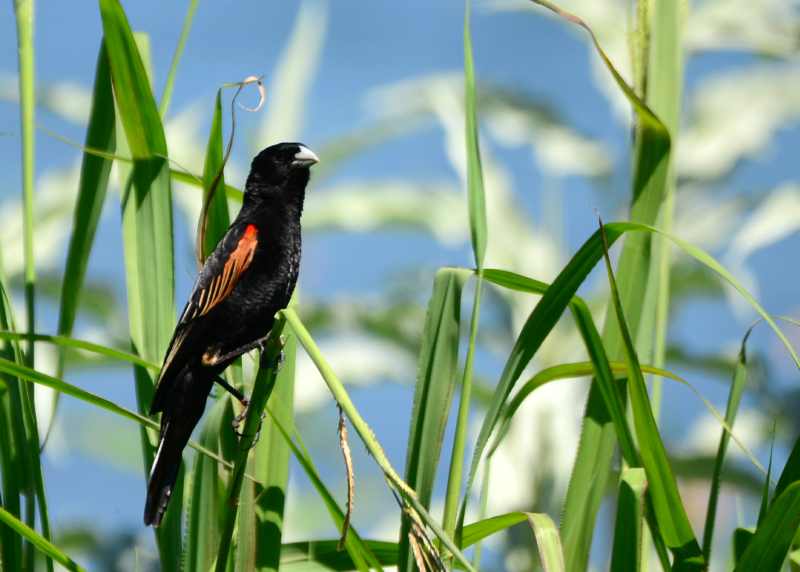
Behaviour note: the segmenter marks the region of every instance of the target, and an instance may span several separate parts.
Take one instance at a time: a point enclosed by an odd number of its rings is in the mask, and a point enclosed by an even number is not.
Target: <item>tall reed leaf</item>
[[[281,570],[300,571],[306,572],[313,571],[335,570],[348,571],[358,568],[349,555],[337,550],[338,540],[321,540],[283,544],[281,550]],[[465,547],[470,547],[485,538],[528,520],[529,513],[513,512],[485,519],[465,526],[463,539]],[[398,561],[398,547],[396,543],[371,540],[361,541],[364,547],[374,554],[373,569],[378,569],[382,566],[395,566]]]
[[[284,515],[288,490],[290,446],[281,433],[273,416],[286,426],[293,426],[294,412],[294,396],[296,361],[296,338],[291,332],[285,335],[284,354],[284,361],[278,372],[275,389],[269,399],[267,406],[272,415],[264,420],[260,439],[256,446],[253,462],[253,473],[259,475],[261,483],[249,485],[254,488],[255,542],[254,562],[256,571],[277,571],[284,526]]]
[[[533,530],[538,548],[544,572],[563,572],[565,568],[563,551],[559,534],[558,529],[552,520],[548,515],[540,513],[532,513],[528,515],[528,520]]]
[[[461,304],[461,290],[470,273],[462,269],[443,268],[437,272],[428,308],[422,339],[407,451],[405,480],[417,493],[420,502],[427,508],[430,504],[434,481],[440,457],[443,438],[449,415],[458,369]],[[407,537],[411,526],[410,519],[404,513],[400,535],[401,552],[399,570],[413,569],[414,557]]]
[[[35,149],[36,109],[34,44],[35,0],[13,0],[17,33],[17,47],[19,74],[20,123],[21,139],[23,224],[24,273],[25,285],[25,300],[27,319],[27,329],[29,333],[35,331],[35,281],[34,236]],[[34,343],[29,340],[26,349],[26,358],[29,365],[34,364]],[[52,567],[52,563],[48,561],[48,567]]]
[[[284,572],[317,572],[367,570],[358,567],[349,553],[338,550],[339,540],[316,540],[296,542],[281,545],[280,555],[280,570]],[[396,543],[376,540],[366,540],[363,545],[375,554],[375,564],[372,570],[380,570],[382,566],[396,566],[398,558],[398,549]]]
[[[22,413],[19,380],[9,375],[2,375],[3,388],[0,392],[0,472],[2,476],[2,505],[14,516],[22,515],[20,497],[26,487],[30,490],[31,477],[30,456],[25,445],[27,438]],[[10,527],[0,525],[0,556],[4,564],[10,568],[22,568],[22,538]],[[14,352],[10,344],[4,344],[1,355],[10,362],[14,363]]]
[[[25,286],[26,329],[29,334],[34,333],[36,321],[34,238],[35,148],[36,111],[34,41],[34,0],[13,0],[16,24],[19,83],[22,178],[24,282]],[[39,454],[39,438],[38,425],[32,388],[24,385],[18,388],[22,409],[12,412],[12,415],[22,415],[26,432],[22,454],[30,458],[27,473],[33,480],[33,490],[29,490],[26,499],[26,523],[32,528],[36,522],[35,510],[38,499],[40,526],[45,539],[50,539],[50,526]],[[34,343],[29,338],[24,356],[25,363],[32,366],[34,362]],[[23,563],[28,566],[33,566],[33,545],[28,544]],[[48,571],[53,571],[53,561],[47,556],[45,565]]]
[[[551,287],[545,289],[543,296],[526,321],[510,353],[480,431],[467,478],[467,491],[472,486],[477,468],[491,434],[500,419],[501,411],[519,377],[546,337],[555,325],[572,299],[578,288],[603,255],[603,239],[598,230],[582,246],[553,282]],[[680,239],[651,226],[629,222],[604,224],[607,241],[610,245],[626,232],[658,233],[666,237],[688,254],[713,271],[737,290],[740,294],[767,322],[782,342],[796,364],[800,368],[800,360],[786,337],[775,322],[752,296],[733,276],[712,257],[700,249]],[[610,414],[605,412],[606,419],[614,432],[614,427]],[[460,517],[462,521],[466,502],[462,502]],[[603,400],[598,387],[598,399]]]
[[[9,527],[21,536],[25,538],[45,555],[49,561],[54,560],[63,566],[67,570],[78,572],[84,570],[78,564],[56,546],[8,512],[5,508],[0,507],[0,522]]]
[[[611,290],[611,297],[622,337],[628,370],[630,398],[636,434],[640,448],[642,462],[647,475],[649,493],[652,497],[654,509],[659,528],[667,545],[675,555],[674,569],[701,569],[705,567],[702,552],[694,534],[679,493],[676,480],[671,468],[653,413],[638,358],[624,314],[622,304],[608,253],[608,246],[604,243],[604,257]],[[601,223],[601,234],[605,243],[605,234]]]
[[[578,452],[567,492],[561,528],[568,568],[571,572],[583,571],[587,565],[595,518],[605,492],[613,455],[614,430],[596,383],[590,389],[580,438]],[[664,197],[668,171],[670,140],[669,132],[661,120],[623,78],[602,48],[590,27],[580,18],[545,0],[533,0],[573,24],[580,26],[588,32],[595,49],[618,87],[629,102],[636,116],[636,122],[630,220],[649,224],[655,224]],[[619,288],[624,306],[627,310],[632,336],[637,339],[640,322],[651,310],[644,308],[651,264],[650,257],[651,241],[648,235],[627,238],[618,266]],[[609,310],[605,323],[602,340],[611,359],[622,358],[621,337]],[[637,62],[644,69],[645,63]]]
[[[73,215],[73,227],[69,242],[61,292],[58,327],[58,335],[70,337],[76,319],[81,293],[97,227],[105,200],[112,163],[111,159],[84,152],[82,159],[78,195]],[[111,154],[116,152],[115,115],[114,104],[108,58],[104,43],[101,43],[96,66],[91,111],[85,139],[85,147]],[[56,377],[63,377],[65,358],[65,349],[62,345],[59,349],[59,359]],[[52,407],[55,416],[56,401]]]
[[[148,361],[160,362],[171,336],[175,318],[172,203],[166,141],[162,123],[153,95],[144,62],[119,0],[100,0],[99,4],[119,119],[124,129],[126,146],[133,157],[132,169],[123,187],[122,206],[123,236],[131,342],[135,352]],[[178,570],[182,539],[180,519],[183,475],[178,476],[172,501],[165,520],[156,532],[162,567],[166,570]],[[134,367],[139,412],[146,412],[152,398],[153,380],[144,368]],[[156,435],[142,431],[142,441],[145,468],[149,470],[152,461]]]
[[[234,529],[237,522],[238,506],[245,473],[248,463],[250,450],[254,445],[261,427],[261,417],[276,382],[278,361],[282,347],[279,341],[285,322],[281,317],[275,323],[271,331],[269,341],[260,358],[260,364],[250,397],[247,415],[245,419],[234,462],[234,470],[229,481],[226,496],[227,509],[224,513],[215,568],[219,572],[226,571],[233,542]]]
[[[341,531],[344,525],[345,515],[337,503],[333,495],[320,477],[318,472],[299,435],[293,427],[293,419],[288,425],[281,419],[281,415],[273,411],[269,403],[266,409],[275,428],[290,449],[326,507],[337,529]],[[369,541],[364,541],[352,524],[344,541],[344,548],[350,559],[348,569],[356,569],[362,572],[367,572],[371,569],[381,572],[381,562],[393,565],[397,564],[397,544],[391,543],[393,550],[392,562],[379,561],[379,559],[369,546]],[[283,555],[281,551],[281,570],[285,567]],[[338,539],[335,543],[338,551],[341,543]],[[292,434],[298,441],[293,440]]]
[[[581,298],[574,296],[569,305],[591,361],[596,382],[597,398],[601,400],[611,425],[615,432],[625,462],[631,467],[640,467],[641,463],[625,413],[624,385],[616,383],[602,340],[587,305]],[[507,272],[499,271],[487,271],[487,279],[491,280],[512,288],[544,294],[548,288],[546,284]],[[668,555],[652,510],[648,507],[646,513],[653,535],[655,547],[662,564],[668,565]],[[580,466],[580,472],[576,475],[588,483],[593,479],[598,468],[596,464],[587,463]],[[582,523],[584,528],[578,530],[584,538],[590,538],[594,520],[588,519]],[[493,452],[503,436],[504,427],[501,427],[489,454]],[[508,406],[517,405],[517,397]],[[603,459],[597,459],[598,464]]]
[[[212,120],[206,151],[203,174],[203,207],[201,211],[201,218],[198,222],[198,241],[203,241],[197,245],[198,255],[203,261],[213,250],[218,242],[224,235],[230,223],[227,200],[225,192],[216,192],[225,188],[224,169],[224,147],[222,131],[222,108],[221,103],[222,89],[219,89],[216,95]]]
[[[464,31],[463,35],[464,47],[465,107],[466,117],[465,121],[467,164],[467,178],[470,231],[475,262],[478,269],[483,268],[487,239],[487,222],[478,129],[475,76],[470,24],[471,8],[471,0],[465,0]]]
[[[185,47],[192,25],[194,17],[198,4],[198,0],[190,0],[184,20],[180,35],[173,55],[161,99],[159,103],[159,111],[162,118],[166,116],[171,102],[175,79],[177,74],[177,69]]]
[[[717,503],[724,461],[730,439],[730,433],[724,429],[721,433],[711,481],[703,538],[703,553],[706,561],[710,561],[711,549],[716,518]],[[729,393],[726,407],[725,418],[726,423],[732,428],[734,424],[743,392],[746,386],[747,382],[746,343],[751,330],[749,330],[742,341],[731,386]]]
[[[115,403],[64,381],[42,373],[11,360],[0,358],[0,373],[8,374],[17,377],[22,380],[50,388],[125,418],[138,423],[143,427],[158,431],[158,424],[145,416],[125,408]],[[230,469],[234,466],[212,452],[199,445],[193,441],[189,441],[189,446],[202,454],[214,459],[217,463]],[[248,479],[258,482],[251,474],[244,474]]]
[[[469,342],[462,379],[461,392],[450,462],[443,517],[443,525],[446,532],[452,536],[455,532],[461,484],[463,477],[464,457],[468,430],[473,374],[482,291],[482,274],[488,233],[477,113],[475,77],[471,35],[471,0],[465,0],[464,39],[465,119],[468,207],[472,244],[477,273],[470,324]]]
[[[227,507],[225,501],[225,483],[221,469],[216,461],[204,455],[196,455],[193,467],[187,488],[187,533],[184,559],[186,570],[190,572],[206,572],[211,569],[215,559],[221,531],[223,517]],[[230,400],[222,398],[214,402],[203,426],[200,441],[202,446],[226,459],[231,459],[236,446],[236,440],[231,427],[233,416]]]
[[[778,497],[789,485],[795,481],[800,480],[800,437],[795,442],[795,443],[777,483],[774,493],[774,497]]]
[[[642,569],[642,554],[643,526],[645,505],[644,500],[647,484],[645,472],[642,468],[624,468],[620,479],[615,526],[610,568],[611,572],[637,572]]]
[[[795,481],[786,488],[775,500],[769,509],[763,521],[757,528],[754,536],[747,542],[747,546],[737,564],[735,570],[742,572],[754,570],[775,571],[781,570],[795,535],[800,525],[800,481]]]

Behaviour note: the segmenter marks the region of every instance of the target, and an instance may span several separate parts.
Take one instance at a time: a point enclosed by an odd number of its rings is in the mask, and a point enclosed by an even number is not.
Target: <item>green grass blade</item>
[[[645,35],[650,39],[647,52],[643,57],[650,56],[644,71],[648,74],[646,99],[663,121],[670,134],[673,144],[677,141],[683,88],[684,60],[682,43],[684,11],[680,4],[673,2],[654,2],[652,6],[652,17]],[[652,362],[659,367],[665,363],[669,315],[672,244],[660,237],[655,243],[653,267],[653,285],[656,290],[655,310],[649,314],[654,321],[653,352]],[[658,226],[668,232],[672,231],[676,197],[676,181],[673,154],[669,154],[664,187],[664,196]],[[652,385],[653,404],[657,420],[660,407],[660,380],[653,380]]]
[[[591,361],[596,383],[593,383],[594,393],[590,392],[590,398],[600,402],[594,406],[605,415],[608,423],[616,435],[625,461],[631,466],[638,467],[641,463],[625,413],[624,388],[620,388],[615,382],[613,373],[602,341],[586,303],[575,295],[569,303],[578,328]],[[498,271],[486,271],[487,278],[507,287],[537,293],[546,293],[549,285],[513,273]],[[604,467],[604,457],[597,455],[593,463],[587,462],[576,464],[571,478],[576,482],[592,484],[593,480],[602,476]],[[591,540],[594,516],[581,521],[580,526],[567,530],[573,536],[568,539],[578,543]],[[657,552],[663,564],[668,566],[668,556],[652,511],[646,512],[653,536]],[[604,495],[603,489],[589,486],[588,490],[590,494],[588,499],[579,497],[577,501],[585,503],[594,499],[591,495]],[[574,509],[575,495],[567,497],[567,505]],[[502,437],[502,428],[491,451],[496,447]],[[576,560],[568,560],[568,565],[575,565]],[[607,443],[613,451],[614,440]],[[588,510],[586,506],[577,508]]]
[[[0,520],[7,526],[26,539],[51,561],[56,561],[66,569],[75,572],[84,570],[67,555],[51,542],[19,520],[1,506],[0,508]]]
[[[711,549],[716,518],[716,511],[722,471],[725,457],[730,439],[730,433],[724,429],[721,434],[714,465],[713,474],[710,485],[709,497],[703,536],[703,553],[706,561],[710,562]],[[743,393],[747,382],[746,343],[751,331],[748,331],[742,342],[726,406],[725,420],[732,429]]]
[[[317,571],[332,570],[346,571],[358,569],[348,554],[337,550],[338,540],[318,540],[297,542],[281,545],[281,570],[302,571],[313,570]],[[472,523],[464,527],[464,546],[468,547],[496,533],[528,520],[528,513],[513,512]],[[376,562],[372,565],[374,570],[381,566],[395,566],[398,562],[398,547],[397,543],[371,540],[363,540],[363,544],[374,556]]]
[[[483,466],[483,472],[481,482],[481,488],[479,497],[478,510],[479,519],[484,520],[487,518],[489,493],[491,478],[492,458],[488,456]],[[473,562],[476,569],[480,569],[482,554],[482,543],[477,542],[473,551]]]
[[[468,547],[496,533],[504,530],[527,520],[527,514],[522,512],[513,512],[485,519],[465,526],[463,530],[463,534],[462,538],[464,547]]]
[[[25,298],[27,321],[27,330],[32,333],[35,328],[35,270],[34,245],[35,141],[36,111],[34,44],[34,0],[13,0],[17,32],[21,140],[22,172],[23,234]],[[34,352],[33,343],[29,341],[26,348],[26,362],[29,366],[34,363]],[[48,562],[48,568],[52,568],[52,562]]]
[[[78,195],[73,215],[73,229],[70,237],[61,292],[58,326],[58,335],[69,336],[72,332],[77,314],[82,289],[97,227],[106,197],[112,160],[84,152],[82,159]],[[85,141],[85,147],[99,150],[112,154],[116,152],[115,113],[109,66],[105,45],[101,44],[96,65],[92,103]],[[59,352],[56,377],[63,377],[65,354],[62,347]],[[52,416],[56,415],[57,399],[53,406]]]
[[[740,562],[748,546],[754,535],[754,530],[743,528],[736,528],[733,534],[732,543],[734,562],[736,563]]]
[[[53,344],[63,349],[77,349],[105,356],[120,361],[150,369],[156,372],[160,369],[160,365],[143,359],[137,355],[121,350],[105,346],[91,342],[61,335],[50,335],[34,333],[31,338],[36,342],[45,342]],[[28,335],[14,332],[4,331],[0,331],[0,339],[5,340],[23,340]]]
[[[258,432],[262,415],[276,382],[278,360],[281,349],[279,341],[285,322],[281,317],[272,328],[268,345],[261,357],[261,365],[253,385],[248,410],[234,462],[234,469],[229,482],[226,495],[227,509],[224,514],[215,566],[216,572],[224,572],[227,568],[233,542],[233,536],[237,518],[240,494],[249,458],[249,454]]]
[[[143,427],[158,430],[159,424],[145,416],[118,405],[113,402],[61,380],[27,367],[9,359],[0,358],[0,373],[5,373],[25,381],[45,386],[140,424]],[[217,455],[194,442],[190,441],[189,446],[201,453],[213,459],[219,464],[229,469],[233,468],[232,464],[227,462]],[[247,473],[245,476],[250,480],[258,483],[259,481]]]
[[[31,334],[35,329],[36,319],[34,238],[35,152],[36,148],[35,133],[36,126],[35,113],[36,106],[34,44],[34,0],[15,0],[13,4],[16,22],[19,77],[23,220],[23,246],[26,319],[26,331]],[[27,435],[27,446],[30,450],[25,453],[30,459],[35,495],[30,491],[26,498],[26,522],[32,528],[35,523],[35,508],[38,499],[40,525],[44,538],[50,540],[50,526],[39,454],[39,434],[32,388],[23,385],[20,389],[23,416]],[[29,339],[24,357],[26,365],[34,365],[34,343]],[[33,546],[29,543],[23,563],[33,566]],[[45,559],[47,571],[53,571],[53,561],[49,557]]]
[[[333,396],[344,412],[366,447],[378,464],[390,484],[419,515],[423,523],[428,526],[441,541],[444,546],[466,570],[473,571],[473,567],[453,541],[430,515],[428,511],[418,500],[415,492],[399,476],[370,428],[353,404],[346,390],[325,359],[311,336],[293,309],[289,308],[279,313],[284,316],[302,345],[322,376]]]
[[[297,443],[293,440],[288,427],[276,412],[268,405],[267,411],[274,426],[297,460],[325,505],[337,529],[341,531],[344,524],[345,515],[330,491],[322,480],[298,433],[292,428],[291,433],[297,438]],[[356,569],[360,571],[381,570],[382,563],[356,531],[355,527],[351,525],[345,541],[344,548],[350,559],[350,569]],[[394,548],[393,565],[397,563],[397,543],[391,543]],[[281,562],[281,570],[284,566],[283,556]],[[337,539],[336,544],[340,544]]]
[[[405,480],[417,493],[419,501],[427,508],[430,504],[434,481],[439,462],[443,438],[449,415],[458,369],[461,304],[461,293],[463,285],[470,273],[465,270],[444,268],[437,271],[423,331],[407,450]],[[404,514],[400,532],[401,553],[399,571],[413,568],[414,559],[407,536],[411,526],[410,519]]]
[[[178,182],[201,189],[204,187],[204,182],[202,178],[193,174],[178,170],[172,169],[170,173],[171,178]],[[229,201],[236,203],[241,204],[243,199],[243,192],[239,189],[226,183],[220,190],[224,189],[226,197]]]
[[[27,381],[47,387],[124,417],[152,427],[157,429],[157,424],[142,415],[135,413],[112,402],[61,380],[37,371],[7,359],[0,357],[0,371]]]
[[[119,120],[124,128],[125,140],[121,150],[129,149],[133,159],[132,172],[119,168],[125,178],[122,200],[123,238],[131,341],[135,352],[148,361],[160,362],[171,336],[175,320],[172,206],[167,146],[163,126],[153,95],[145,64],[119,0],[100,0],[99,4]],[[181,510],[183,477],[177,479],[172,502],[162,525],[155,533],[164,570],[177,570],[182,551]],[[153,380],[145,369],[135,366],[137,404],[140,412],[146,411],[152,398]],[[142,442],[145,471],[150,469],[157,434],[142,431]]]
[[[261,571],[277,571],[280,563],[279,559],[284,523],[284,514],[288,488],[290,447],[272,419],[264,419],[261,437],[256,447],[253,463],[253,472],[262,478],[263,485],[253,483],[255,494],[254,513],[257,517],[255,524],[256,547],[254,557],[255,569]],[[286,426],[293,425],[296,354],[296,336],[285,333],[284,361],[278,373],[275,389],[268,402],[269,410]]]
[[[229,561],[228,570],[255,570],[256,545],[257,541],[255,529],[256,521],[256,515],[253,509],[255,497],[254,487],[243,480],[241,489],[237,500],[238,508],[232,543],[232,552]],[[253,472],[253,459],[251,455],[247,460],[246,470]]]
[[[800,479],[800,437],[795,442],[795,443],[777,483],[774,493],[774,498],[776,498],[792,483]]]
[[[20,493],[24,485],[23,481],[25,464],[24,459],[19,457],[18,447],[24,442],[24,436],[20,439],[15,438],[19,430],[16,424],[22,419],[18,414],[15,418],[14,412],[20,409],[16,407],[18,392],[17,385],[19,380],[4,378],[3,379],[6,385],[0,393],[0,471],[2,475],[2,505],[13,515],[21,515]],[[4,526],[0,526],[0,557],[5,565],[10,569],[22,569],[22,538],[11,528]],[[3,354],[9,353],[5,347]]]
[[[280,552],[280,567],[281,571],[302,572],[350,571],[358,569],[348,552],[338,550],[338,540],[313,540],[282,544]],[[380,566],[396,566],[398,559],[397,543],[372,540],[366,540],[363,545],[375,554],[375,569],[381,569]]]
[[[544,282],[533,281],[506,271],[496,270],[484,270],[485,278],[504,286],[524,291],[537,290],[544,295],[527,320],[511,352],[490,408],[480,433],[468,481],[471,485],[475,467],[479,461],[489,435],[497,423],[501,409],[520,374],[570,302],[580,284],[603,255],[602,238],[598,230],[583,244],[549,288]],[[604,224],[606,238],[609,246],[626,232],[638,232],[657,233],[667,238],[686,253],[711,270],[733,287],[752,308],[768,323],[799,368],[800,360],[791,344],[773,319],[735,277],[709,254],[669,233],[648,225],[630,222]]]
[[[647,484],[645,472],[642,468],[625,468],[622,473],[619,489],[615,528],[610,568],[611,572],[637,572],[642,569],[642,550],[644,511],[645,507],[644,501]]]
[[[551,287],[546,289],[542,298],[528,317],[509,355],[489,406],[478,436],[467,476],[465,494],[460,507],[459,521],[463,523],[467,499],[475,477],[477,469],[492,432],[499,421],[502,409],[518,379],[571,301],[577,289],[602,255],[602,247],[598,231],[582,246],[554,281]],[[619,234],[614,234],[613,239],[619,238]],[[489,279],[489,270],[484,275]]]
[[[29,499],[34,497],[30,494],[34,487],[34,464],[38,462],[38,441],[33,442],[27,429],[23,404],[23,395],[29,395],[18,379],[11,376],[3,376],[2,403],[2,425],[0,429],[2,433],[2,460],[3,492],[4,506],[16,517],[23,516],[21,496],[27,493]],[[28,543],[23,554],[22,538],[11,529],[6,527],[1,527],[3,536],[2,553],[3,561],[10,568],[24,568],[33,557],[33,547]],[[12,308],[1,279],[0,281],[0,322],[5,329],[13,325]],[[19,343],[4,344],[2,355],[11,362],[22,366],[23,358]],[[27,519],[36,518],[29,504],[25,507],[29,514]]]
[[[749,541],[735,569],[742,572],[754,570],[773,571],[780,571],[791,546],[795,534],[800,526],[800,482],[796,481],[789,485],[775,500],[766,515],[763,521],[757,528],[755,534]]]
[[[606,489],[614,451],[614,428],[599,389],[594,383],[589,394],[576,460],[567,493],[561,529],[564,540],[568,569],[573,572],[586,569],[596,516]],[[624,79],[602,48],[592,30],[581,18],[563,10],[547,0],[533,0],[571,23],[581,27],[588,32],[594,47],[619,89],[629,102],[636,116],[636,123],[630,219],[650,224],[655,223],[665,195],[671,142],[669,133],[661,120]],[[623,303],[627,311],[632,335],[637,340],[641,320],[649,318],[654,308],[645,307],[651,264],[650,256],[651,242],[649,235],[627,238],[618,266],[619,287]],[[609,313],[606,318],[603,339],[607,353],[613,359],[621,359],[622,351],[620,335]]]
[[[774,442],[774,435],[770,450],[770,455],[765,479],[763,484],[761,498],[761,502],[757,520],[757,526],[761,525],[770,505],[770,491],[772,483],[772,478],[771,480],[773,462]]]
[[[483,177],[480,153],[478,129],[476,96],[475,77],[470,24],[471,0],[465,0],[464,30],[463,34],[464,48],[465,106],[466,117],[465,122],[467,166],[468,206],[471,238],[476,267],[482,270],[487,241],[487,225]]]
[[[224,480],[217,462],[204,455],[197,455],[189,478],[191,483],[187,488],[187,534],[184,559],[186,570],[190,572],[207,572],[214,563],[221,530],[223,516],[226,509],[224,491]],[[214,403],[203,426],[200,442],[202,446],[229,460],[237,443],[231,429],[233,414],[229,398],[221,398]]]
[[[185,47],[192,26],[193,20],[198,4],[198,0],[190,0],[184,20],[180,35],[172,59],[159,106],[159,112],[162,118],[166,116],[171,101],[175,78],[177,74],[177,69]]]
[[[687,242],[672,234],[649,225],[630,222],[624,223],[614,223],[616,228],[622,232],[641,232],[656,233],[665,237],[691,257],[713,272],[735,289],[738,293],[759,315],[770,327],[786,349],[796,366],[800,369],[800,358],[787,338],[775,321],[757,301],[735,277],[713,257],[701,249]]]
[[[224,146],[222,130],[222,89],[217,91],[208,142],[206,149],[203,177],[203,206],[201,210],[201,219],[198,223],[198,243],[197,247],[198,255],[203,261],[212,252],[218,242],[224,235],[230,223],[230,217],[225,193],[216,191],[225,188],[224,171]]]
[[[606,245],[604,249],[604,255],[613,304],[622,338],[628,368],[630,401],[634,419],[634,426],[640,449],[641,457],[647,476],[649,491],[658,525],[665,542],[675,555],[674,568],[683,569],[703,568],[704,564],[701,548],[697,542],[679,493],[676,479],[670,467],[668,459],[653,413],[636,351],[625,319],[620,296],[614,276]],[[605,237],[601,225],[601,235]]]
[[[477,111],[475,76],[471,32],[471,0],[465,0],[464,33],[465,123],[468,207],[471,240],[475,262],[478,269],[471,316],[469,342],[462,380],[458,411],[451,456],[442,522],[445,531],[452,537],[455,533],[467,437],[470,410],[473,373],[482,291],[482,273],[488,236],[483,175],[480,152],[480,144]]]
[[[507,432],[509,425],[518,409],[533,392],[544,385],[557,380],[594,376],[597,368],[592,361],[561,364],[546,368],[538,372],[525,383],[503,409],[499,426],[494,441],[487,454],[491,455]],[[655,376],[664,377],[683,382],[684,380],[670,371],[648,365],[642,365],[642,371]],[[627,365],[623,362],[609,362],[611,370],[616,376],[626,377],[627,372]]]
[[[69,244],[62,288],[58,330],[59,335],[70,336],[76,317],[81,287],[82,287],[96,230],[106,195],[112,160],[84,152],[82,160],[78,195],[73,216],[73,229]],[[85,143],[86,147],[101,150],[111,154],[115,153],[115,114],[108,59],[104,45],[101,45],[96,66],[92,105]]]
[[[545,572],[562,572],[566,570],[564,560],[564,556],[558,529],[552,520],[548,515],[540,513],[532,513],[527,515],[528,520],[533,530],[538,548],[542,566]]]

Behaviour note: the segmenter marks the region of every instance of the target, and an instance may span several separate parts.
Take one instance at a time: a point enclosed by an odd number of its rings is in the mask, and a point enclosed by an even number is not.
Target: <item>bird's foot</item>
[[[247,449],[252,449],[257,443],[259,441],[263,425],[263,420],[265,419],[266,413],[262,412],[260,416],[258,427],[254,436]],[[233,420],[234,432],[241,440],[244,436],[244,432],[239,432],[238,428],[242,421],[246,418],[247,409]]]
[[[242,412],[234,417],[232,421],[232,426],[236,434],[241,438],[242,434],[238,432],[239,426],[243,423],[247,416],[249,409],[250,404],[248,399],[242,398],[240,401],[243,406]]]

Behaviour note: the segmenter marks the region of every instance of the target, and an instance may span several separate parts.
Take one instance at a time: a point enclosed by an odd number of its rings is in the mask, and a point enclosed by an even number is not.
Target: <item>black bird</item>
[[[181,464],[182,452],[201,417],[213,383],[218,382],[244,402],[242,395],[224,382],[220,375],[231,362],[244,353],[263,345],[273,325],[275,313],[287,306],[296,283],[301,255],[301,232],[300,219],[311,166],[319,161],[317,156],[304,145],[297,143],[281,143],[264,149],[253,160],[247,181],[241,210],[202,268],[172,338],[159,377],[149,414],[162,413],[159,445],[151,470],[144,513],[145,525],[159,526],[165,511]]]

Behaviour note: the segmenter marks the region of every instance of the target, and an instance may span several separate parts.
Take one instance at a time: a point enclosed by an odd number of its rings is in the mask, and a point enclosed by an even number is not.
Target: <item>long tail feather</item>
[[[167,421],[151,470],[144,513],[144,521],[145,525],[159,526],[162,520],[168,504],[172,490],[176,481],[181,462],[182,451],[188,441],[188,433],[185,437],[180,433],[187,433],[179,428],[174,428]]]

